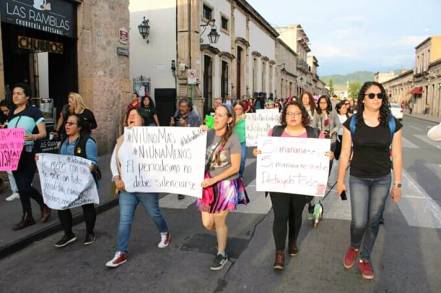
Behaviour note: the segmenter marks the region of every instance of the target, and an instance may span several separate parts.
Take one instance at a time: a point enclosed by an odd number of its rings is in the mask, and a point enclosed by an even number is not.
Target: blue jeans
[[[120,219],[118,231],[117,247],[117,251],[128,252],[128,243],[130,236],[133,219],[137,205],[141,203],[154,222],[161,233],[168,232],[167,224],[160,211],[159,206],[159,195],[156,193],[129,193],[124,191],[119,194]]]
[[[239,176],[242,177],[245,169],[246,160],[247,152],[246,143],[244,142],[242,143],[241,144],[241,158],[240,167]]]
[[[391,182],[391,176],[390,174],[383,177],[375,178],[363,178],[351,176],[349,181],[350,187],[351,209],[352,214],[351,229],[351,246],[357,249],[361,247],[360,257],[364,260],[370,260],[370,255],[376,240],[379,228],[379,223],[385,207],[386,200],[390,192]]]

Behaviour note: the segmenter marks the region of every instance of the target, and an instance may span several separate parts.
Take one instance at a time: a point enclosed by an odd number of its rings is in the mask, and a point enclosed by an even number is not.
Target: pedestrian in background
[[[113,151],[111,159],[111,163],[112,181],[115,183],[116,189],[119,193],[119,208],[120,214],[117,241],[117,250],[113,258],[106,263],[106,267],[114,268],[119,266],[128,261],[128,242],[130,238],[131,230],[134,216],[137,205],[141,203],[155,224],[160,234],[160,241],[157,246],[160,248],[167,248],[171,242],[171,235],[169,232],[168,226],[160,210],[159,203],[159,193],[126,192],[125,187],[124,178],[121,172],[121,167],[127,165],[127,158],[125,155],[129,153],[128,147],[124,142],[124,136],[117,138],[117,143]],[[145,126],[145,122],[138,109],[132,109],[126,114],[127,120],[125,124],[128,128]]]
[[[344,100],[336,105],[336,109],[338,120],[337,119],[338,125],[337,136],[336,141],[335,152],[334,152],[336,161],[337,159],[338,161],[340,156],[342,143],[343,133],[343,125],[349,117],[348,112],[348,107],[349,103],[348,102]]]
[[[91,169],[92,173],[97,167],[97,148],[95,140],[88,134],[87,130],[83,131],[83,129],[87,129],[88,126],[86,121],[82,119],[80,115],[76,114],[70,114],[65,124],[65,132],[67,137],[63,142],[60,149],[60,155],[80,156],[93,162]],[[76,236],[72,230],[73,223],[72,220],[72,214],[70,209],[63,210],[58,210],[58,216],[64,231],[64,235],[55,245],[55,247],[60,248],[64,247],[77,240]],[[82,205],[86,228],[85,238],[83,244],[88,245],[92,244],[95,240],[95,234],[94,230],[96,219],[96,212],[94,203]]]
[[[222,105],[216,110],[215,117],[214,129],[209,131],[204,125],[201,129],[208,130],[207,136],[206,171],[205,180],[201,183],[204,190],[202,198],[197,200],[197,204],[201,212],[202,224],[207,230],[216,232],[217,240],[217,253],[210,268],[212,270],[219,270],[223,268],[228,261],[228,256],[226,252],[228,233],[228,228],[226,224],[226,219],[230,211],[234,211],[239,203],[246,204],[250,201],[246,194],[243,182],[239,176],[241,157],[241,147],[239,137],[234,133],[235,119],[235,114],[229,110],[228,106]]]
[[[314,119],[316,111],[316,106],[315,101],[311,93],[307,91],[306,91],[302,93],[301,97],[301,101],[303,105],[308,113],[310,120],[310,125],[314,125]]]
[[[238,135],[240,141],[241,149],[241,159],[239,175],[242,179],[244,173],[246,162],[247,153],[246,142],[246,132],[245,121],[246,115],[244,112],[244,108],[245,108],[242,102],[240,102],[236,101],[233,106],[233,108],[235,115],[235,125],[234,130],[237,135]]]
[[[359,254],[358,266],[363,278],[368,279],[374,279],[374,273],[371,261],[371,255],[378,233],[380,221],[383,214],[387,198],[391,194],[392,201],[398,204],[401,195],[402,159],[402,124],[392,116],[386,92],[382,84],[375,82],[367,82],[361,87],[358,97],[358,112],[344,123],[342,148],[340,158],[337,186],[337,194],[341,194],[345,189],[345,179],[346,171],[351,155],[351,149],[353,154],[350,166],[350,174],[349,183],[351,203],[351,211],[352,217],[350,229],[350,245],[344,257],[344,267],[349,270],[355,263]],[[391,168],[393,172],[393,178],[392,191],[390,190],[392,181]],[[392,162],[390,158],[390,148],[392,155]]]
[[[13,227],[13,230],[20,230],[36,223],[32,214],[31,197],[37,202],[40,207],[41,213],[41,217],[40,221],[44,223],[49,220],[51,212],[49,208],[44,204],[42,196],[39,191],[32,186],[32,182],[37,169],[35,159],[35,143],[39,140],[43,139],[47,136],[44,118],[40,110],[29,103],[31,91],[27,84],[18,84],[13,87],[13,102],[15,106],[15,110],[11,112],[8,121],[8,128],[23,128],[25,132],[24,141],[24,146],[20,156],[17,170],[12,172],[18,188],[23,212],[21,220]]]
[[[144,119],[147,126],[158,126],[160,125],[158,117],[155,106],[153,101],[149,95],[145,95],[141,100],[140,107],[139,105],[140,112]]]

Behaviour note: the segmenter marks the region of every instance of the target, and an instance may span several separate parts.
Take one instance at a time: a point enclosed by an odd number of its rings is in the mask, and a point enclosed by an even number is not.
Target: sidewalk
[[[19,199],[12,202],[6,202],[5,199],[11,192],[5,191],[0,194],[0,259],[21,249],[33,243],[61,230],[61,225],[58,219],[57,211],[53,211],[50,220],[46,223],[39,223],[40,211],[38,205],[32,200],[33,215],[37,223],[20,231],[13,231],[12,227],[20,218],[22,214],[21,205]],[[98,158],[98,163],[102,173],[102,178],[99,189],[100,203],[97,207],[97,214],[101,213],[117,205],[117,199],[112,195],[110,177],[111,179],[110,164],[110,154]],[[83,221],[82,208],[77,208],[72,210],[74,224]],[[40,190],[40,185],[37,173],[33,185]],[[83,237],[83,235],[78,236]]]
[[[423,114],[419,114],[415,113],[415,114],[404,113],[405,118],[406,117],[409,117],[418,119],[426,121],[435,123],[439,123],[441,122],[441,118]]]

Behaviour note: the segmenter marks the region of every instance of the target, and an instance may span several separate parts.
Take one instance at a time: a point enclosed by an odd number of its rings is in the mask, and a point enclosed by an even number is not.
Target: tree
[[[350,99],[357,99],[358,95],[359,92],[361,87],[361,83],[359,81],[349,82],[348,93],[348,95]]]
[[[330,79],[328,83],[329,91],[330,96],[333,96],[334,94],[334,86],[333,82],[334,83],[332,79]]]

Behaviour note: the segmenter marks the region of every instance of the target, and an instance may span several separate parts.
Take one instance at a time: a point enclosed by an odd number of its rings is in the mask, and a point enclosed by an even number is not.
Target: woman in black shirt
[[[145,121],[145,125],[150,126],[159,126],[159,120],[156,111],[155,106],[150,96],[146,95],[142,99],[140,107],[140,113],[144,119]]]
[[[379,230],[379,223],[383,213],[386,200],[389,194],[392,180],[391,169],[393,165],[393,185],[391,193],[392,200],[396,203],[400,200],[401,193],[402,153],[402,125],[391,114],[386,93],[382,85],[376,82],[366,82],[359,91],[357,113],[345,122],[337,185],[337,194],[341,194],[345,189],[345,173],[351,154],[351,147],[354,151],[350,167],[350,177],[349,181],[350,189],[352,219],[351,224],[351,244],[344,258],[344,267],[349,270],[354,264],[361,248],[360,257],[358,265],[364,279],[374,279],[374,274],[370,260],[370,256]],[[392,155],[392,163],[389,156]]]

